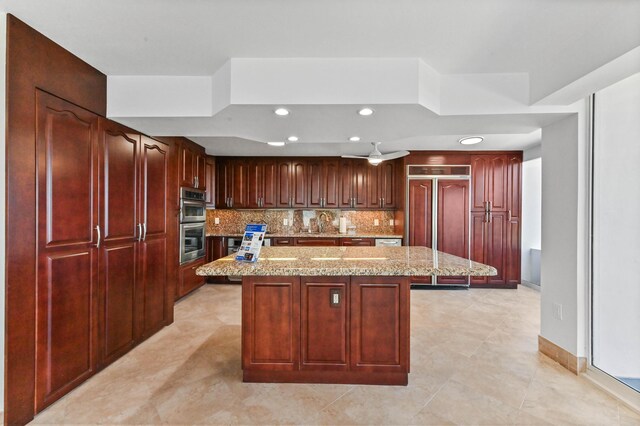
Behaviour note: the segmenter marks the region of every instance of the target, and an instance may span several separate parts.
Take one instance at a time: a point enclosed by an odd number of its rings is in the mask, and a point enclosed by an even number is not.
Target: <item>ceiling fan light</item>
[[[384,160],[380,158],[370,157],[371,158],[367,158],[368,162],[372,165],[378,165]]]
[[[471,145],[476,144],[481,142],[485,139],[484,138],[480,136],[472,136],[468,137],[464,137],[460,139],[459,138],[459,143],[463,145]]]
[[[279,141],[276,141],[272,142],[267,142],[268,145],[276,147],[281,147],[285,146],[285,142]]]

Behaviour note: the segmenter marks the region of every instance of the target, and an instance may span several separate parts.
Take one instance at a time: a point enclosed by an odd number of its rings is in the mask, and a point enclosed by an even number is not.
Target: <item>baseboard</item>
[[[525,280],[521,280],[521,282],[520,284],[529,288],[533,289],[537,291],[540,291],[540,284],[535,283]]]
[[[586,357],[577,357],[559,346],[539,335],[538,338],[538,351],[557,362],[562,366],[577,375],[584,373],[586,371],[587,361]]]

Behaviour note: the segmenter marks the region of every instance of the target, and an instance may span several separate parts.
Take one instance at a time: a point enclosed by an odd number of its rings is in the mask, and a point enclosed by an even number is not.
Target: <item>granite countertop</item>
[[[385,234],[363,233],[350,234],[328,233],[270,233],[264,236],[267,238],[398,238],[402,239],[404,236],[397,234]],[[244,233],[207,233],[206,237],[242,237]]]
[[[399,247],[263,247],[258,262],[252,263],[235,261],[234,254],[199,267],[195,273],[202,276],[223,276],[227,275],[238,276],[355,276],[458,276],[462,275],[483,276],[497,275],[497,270],[493,267],[423,247],[409,246]]]

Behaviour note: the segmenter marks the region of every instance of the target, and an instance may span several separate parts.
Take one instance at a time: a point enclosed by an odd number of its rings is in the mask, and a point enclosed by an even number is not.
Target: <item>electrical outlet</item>
[[[214,223],[215,225],[219,225],[220,223],[220,219],[217,217],[214,218]]]
[[[288,226],[288,219],[286,218],[283,219],[283,224],[284,226]]]
[[[389,225],[392,226],[394,226],[394,219],[390,219],[389,221]]]
[[[379,226],[379,219],[374,219],[374,226]]]
[[[562,304],[556,303],[554,303],[553,306],[553,317],[559,320],[563,320],[563,315]]]

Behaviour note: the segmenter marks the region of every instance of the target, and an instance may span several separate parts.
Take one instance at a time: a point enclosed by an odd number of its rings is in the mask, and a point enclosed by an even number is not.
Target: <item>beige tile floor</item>
[[[640,424],[640,417],[584,379],[573,375],[537,352],[537,336],[539,329],[539,294],[525,286],[517,290],[411,291],[411,371],[408,387],[286,384],[245,384],[241,382],[240,357],[240,286],[207,285],[176,305],[175,322],[36,417],[36,424],[413,424],[436,425],[465,424],[507,424],[526,425],[559,424],[627,425]]]

